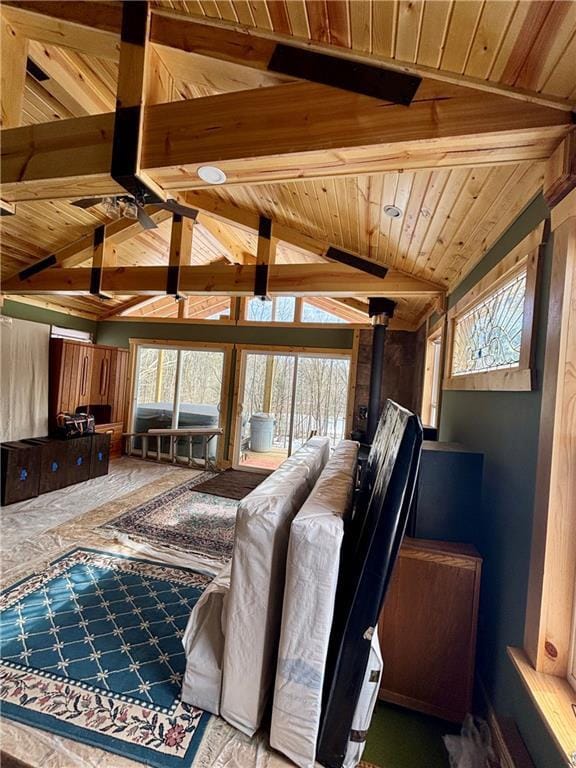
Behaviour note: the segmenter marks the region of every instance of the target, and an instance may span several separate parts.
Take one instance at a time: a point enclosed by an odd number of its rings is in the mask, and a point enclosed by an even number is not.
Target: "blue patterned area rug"
[[[178,486],[143,503],[101,526],[102,530],[112,531],[128,535],[131,539],[195,554],[200,554],[225,563],[232,555],[236,514],[239,501],[196,491],[194,487],[215,475],[204,473],[191,483]]]
[[[0,695],[3,716],[47,731],[111,751],[158,768],[190,767],[211,716],[180,701],[179,696],[185,661],[181,639],[192,608],[211,578],[190,571],[114,554],[79,548],[51,563],[46,570],[21,581],[0,594],[0,628],[1,632]]]

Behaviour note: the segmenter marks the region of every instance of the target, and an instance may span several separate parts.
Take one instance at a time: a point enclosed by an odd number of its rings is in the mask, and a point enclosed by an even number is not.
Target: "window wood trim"
[[[536,671],[563,678],[568,676],[574,615],[576,571],[576,451],[576,214],[555,229],[542,396],[531,557],[524,641],[525,651]]]
[[[537,298],[540,247],[544,236],[544,221],[533,230],[447,312],[445,367],[443,385],[443,390],[497,390],[524,391],[533,389],[534,384],[533,369],[535,307]],[[455,376],[451,375],[455,325],[459,318],[525,268],[527,273],[520,357],[519,366]]]
[[[445,328],[446,318],[444,316],[438,320],[429,328],[425,343],[424,366],[424,372],[422,390],[422,398],[421,415],[423,423],[437,428],[439,421],[441,399],[442,381],[442,372],[444,364],[445,340]],[[436,424],[431,423],[432,395],[434,384],[433,378],[434,372],[434,359],[431,355],[432,347],[439,338],[440,342],[440,358],[438,376],[438,387],[439,391],[438,396]]]
[[[517,672],[531,699],[541,716],[545,726],[559,750],[566,760],[568,765],[573,765],[572,758],[576,749],[575,731],[576,715],[573,710],[574,702],[574,692],[566,680],[550,675],[537,672],[532,666],[524,651],[518,648],[508,648],[508,654]]]
[[[216,461],[217,466],[225,468],[225,458],[231,435],[231,425],[228,421],[228,394],[230,390],[233,360],[232,362],[232,353],[235,345],[231,343],[201,342],[177,340],[137,339],[129,338],[129,375],[128,388],[129,396],[127,425],[131,431],[134,417],[134,408],[136,400],[135,391],[137,368],[138,351],[140,347],[198,351],[215,351],[223,353],[223,368],[220,398],[220,425],[223,429],[223,433],[218,442]]]

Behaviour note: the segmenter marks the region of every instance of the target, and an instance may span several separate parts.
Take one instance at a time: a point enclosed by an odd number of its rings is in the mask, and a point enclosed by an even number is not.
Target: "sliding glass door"
[[[241,380],[235,448],[235,466],[242,468],[275,469],[288,456],[300,447],[312,434],[328,435],[333,445],[345,436],[350,361],[349,357],[337,357],[303,353],[276,353],[243,351],[241,359]]]
[[[195,349],[139,345],[137,350],[132,427],[133,432],[146,432],[150,429],[169,429],[220,426],[220,420],[225,352],[219,350]],[[183,440],[177,442],[176,458],[187,459],[187,441]],[[160,452],[168,458],[170,450],[170,438],[163,438],[160,442]],[[193,444],[193,458],[201,458],[201,440]],[[210,443],[212,457],[216,456],[217,438]],[[150,442],[150,449],[156,449],[155,440]],[[134,448],[141,447],[137,441]]]

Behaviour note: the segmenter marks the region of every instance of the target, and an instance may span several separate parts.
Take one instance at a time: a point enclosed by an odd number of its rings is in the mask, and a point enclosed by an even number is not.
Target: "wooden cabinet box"
[[[28,444],[37,446],[40,476],[39,481],[39,494],[42,494],[65,487],[68,483],[68,474],[67,470],[68,452],[67,445],[65,441],[46,438],[38,438],[24,441]]]
[[[481,558],[472,546],[461,544],[407,538],[401,548],[379,622],[379,635],[384,665],[379,696],[384,700],[458,723],[470,712],[473,687],[477,621],[481,568]]]
[[[44,437],[1,444],[1,505],[6,506],[24,500],[95,477],[108,474],[111,433],[105,432],[66,440]]]
[[[70,485],[85,481],[90,478],[92,451],[92,436],[88,436],[70,439],[62,442],[67,447],[66,465],[67,485]]]
[[[39,475],[40,469],[37,448],[20,441],[15,441],[8,443],[3,443],[1,447],[1,502],[2,506],[25,500],[37,496],[39,492]]]
[[[91,466],[90,477],[92,478],[102,476],[108,474],[110,451],[110,433],[107,432],[99,434],[94,434],[92,438]]]

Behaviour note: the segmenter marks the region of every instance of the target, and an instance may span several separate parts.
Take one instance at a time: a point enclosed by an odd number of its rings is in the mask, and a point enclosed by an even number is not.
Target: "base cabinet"
[[[1,444],[1,483],[0,505],[5,506],[96,477],[108,474],[110,447],[110,433],[88,435],[68,440],[61,440],[49,438],[39,438],[5,443]]]
[[[97,424],[94,431],[98,434],[106,434],[110,436],[110,443],[109,450],[110,458],[119,458],[123,452],[123,434],[124,430],[123,426],[123,422],[114,422],[116,423],[102,424]]]
[[[379,633],[384,665],[379,695],[381,699],[451,721],[460,722],[471,709],[473,687],[477,621],[481,570],[481,558],[474,548],[468,545],[415,539],[406,539],[401,549],[379,622]]]

